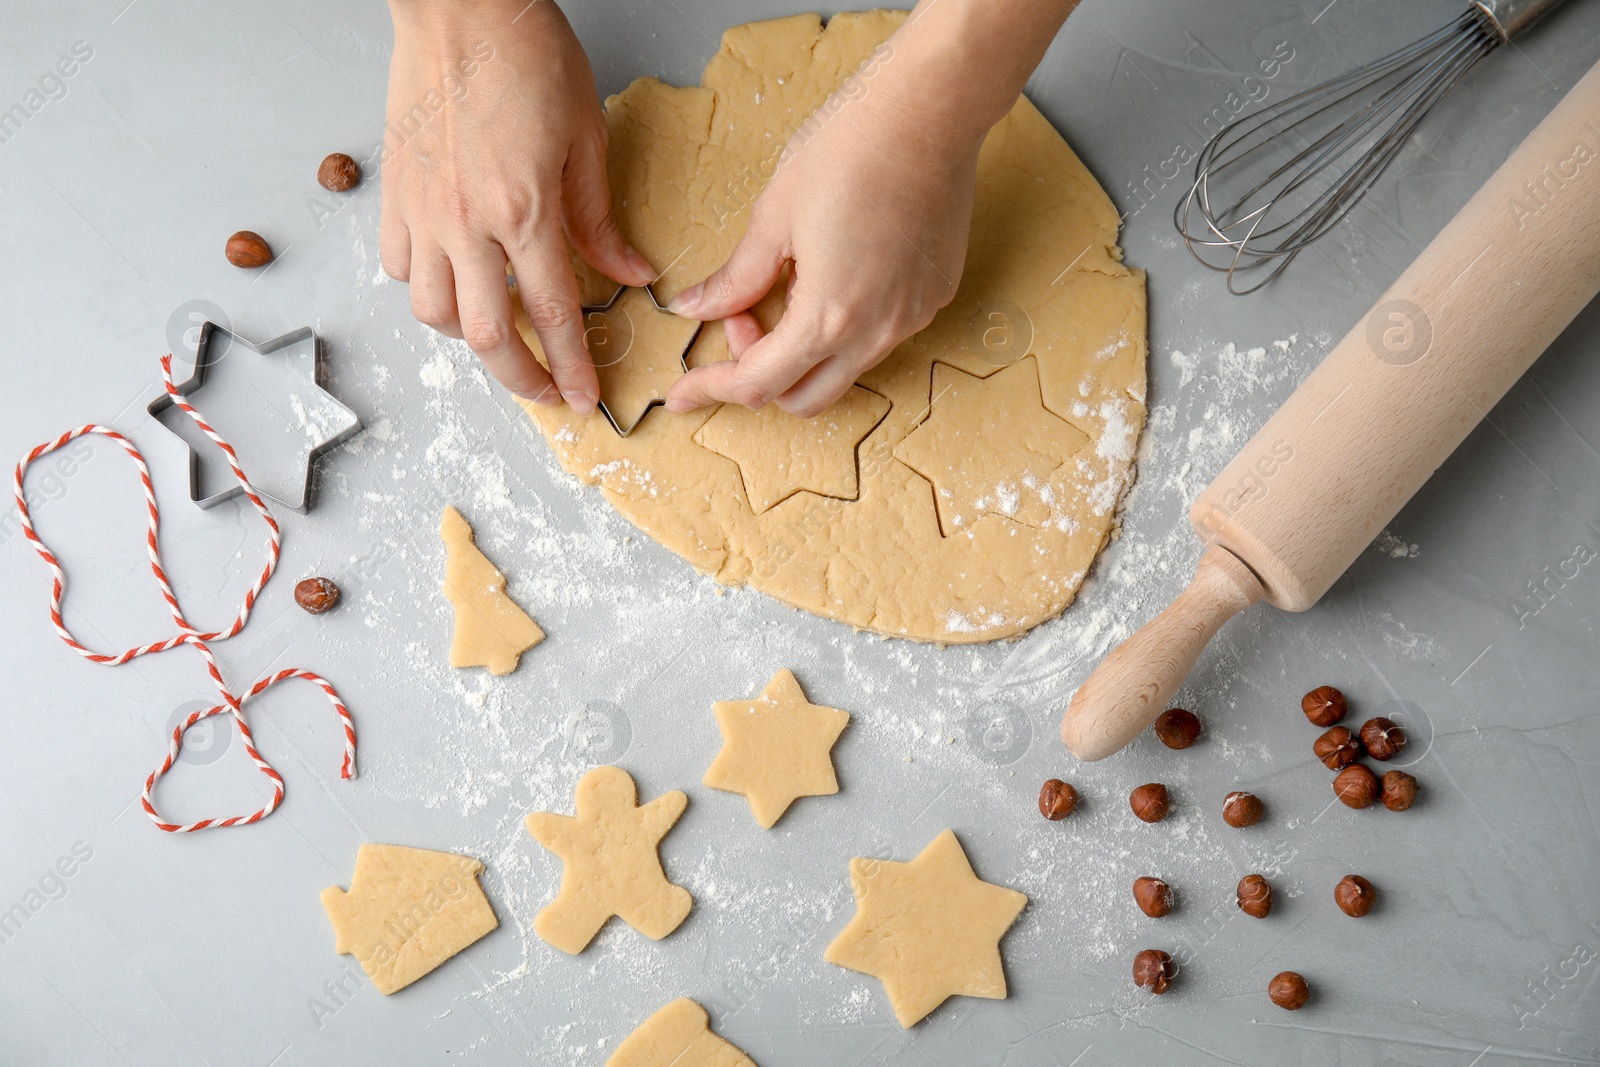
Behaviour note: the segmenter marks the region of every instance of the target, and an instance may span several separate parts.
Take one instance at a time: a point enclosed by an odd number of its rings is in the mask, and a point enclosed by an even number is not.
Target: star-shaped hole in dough
[[[858,912],[824,952],[826,961],[881,979],[901,1027],[910,1028],[954,994],[1002,1000],[1008,993],[998,942],[1028,902],[1025,894],[978,879],[953,831],[945,829],[911,862],[855,858],[849,870]]]
[[[702,780],[706,786],[746,796],[759,826],[770,829],[797,798],[837,794],[839,788],[830,752],[849,720],[849,712],[810,704],[790,669],[777,672],[756,700],[717,702],[713,708],[725,743]]]
[[[599,409],[620,436],[629,436],[650,409],[663,403],[669,386],[687,371],[686,357],[699,333],[703,323],[670,313],[658,303],[651,287],[620,287],[605,305],[582,308],[586,343],[597,374],[599,386]]]
[[[1055,471],[1090,440],[1085,433],[1043,407],[1036,359],[1029,356],[983,378],[936,361],[932,365],[930,415],[896,446],[893,455],[931,483],[942,533],[947,537],[991,513],[1035,527],[1046,525],[1053,516],[1054,491],[1048,482]]]
[[[733,461],[738,466],[751,509],[759,515],[801,490],[849,501],[859,497],[858,446],[884,419],[892,405],[884,396],[855,385],[827,411],[810,419],[794,417],[771,403],[756,412],[736,404],[723,404],[696,432],[693,439],[702,446]]]
[[[687,890],[668,881],[660,862],[658,844],[684,811],[688,797],[677,789],[639,806],[635,782],[627,772],[614,766],[592,768],[577,784],[574,817],[544,812],[527,815],[526,826],[531,836],[563,861],[561,886],[555,900],[536,916],[535,930],[545,941],[568,954],[579,954],[613,915],[651,939],[660,940],[678,927],[688,915],[693,901]]]

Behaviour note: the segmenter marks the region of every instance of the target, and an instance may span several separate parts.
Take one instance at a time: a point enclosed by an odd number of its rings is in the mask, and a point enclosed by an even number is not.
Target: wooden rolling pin
[[[1171,605],[1111,653],[1075,693],[1060,728],[1065,745],[1079,758],[1096,761],[1120,750],[1165,708],[1211,638],[1229,618],[1262,599],[1286,611],[1310,608],[1600,289],[1600,68],[1597,63],[1538,126],[1193,504],[1189,519],[1206,547],[1192,582]]]

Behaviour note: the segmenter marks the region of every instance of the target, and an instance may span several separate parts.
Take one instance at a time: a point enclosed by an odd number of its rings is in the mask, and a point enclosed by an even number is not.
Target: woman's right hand
[[[612,214],[606,167],[607,134],[589,62],[555,0],[485,0],[467,5],[445,0],[390,0],[396,43],[390,69],[382,176],[381,256],[388,275],[410,283],[412,309],[418,319],[449,336],[464,338],[493,376],[517,395],[549,405],[565,400],[582,415],[595,409],[598,384],[585,344],[577,285],[568,257],[568,242],[593,267],[622,284],[643,285],[655,280],[651,266],[622,236]],[[550,368],[547,374],[517,332],[505,273],[508,262]]]

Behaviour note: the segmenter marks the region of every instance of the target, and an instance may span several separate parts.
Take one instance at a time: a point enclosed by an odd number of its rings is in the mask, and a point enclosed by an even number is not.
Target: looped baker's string
[[[134,443],[113,429],[95,424],[84,425],[30,450],[16,466],[13,491],[24,534],[52,574],[50,617],[56,632],[69,647],[91,662],[116,666],[141,656],[188,644],[200,653],[223,703],[192,713],[173,730],[165,760],[147,779],[141,796],[143,808],[160,830],[176,833],[255,823],[273,812],[283,800],[283,779],[257,750],[242,709],[250,700],[279,682],[292,678],[305,679],[322,689],[342,723],[345,745],[340,777],[355,778],[355,733],[350,714],[332,685],[314,672],[285,668],[256,682],[243,696],[235,696],[227,687],[208,644],[235,636],[245,627],[258,596],[275,571],[281,552],[281,528],[242,471],[233,447],[177,392],[172,377],[172,355],[161,359],[164,388],[173,401],[222,450],[243,493],[268,526],[270,541],[267,563],[245,596],[240,612],[226,630],[200,633],[185,617],[163,567],[158,546],[159,512],[148,467]],[[98,653],[81,644],[66,627],[61,612],[66,578],[58,559],[35,532],[24,491],[24,480],[29,464],[85,435],[101,435],[119,444],[137,468],[148,509],[146,544],[151,568],[178,632],[174,636],[115,654]],[[161,819],[151,795],[157,781],[167,774],[178,757],[186,731],[200,721],[229,712],[257,769],[272,782],[273,795],[263,808],[247,815],[177,825]]]

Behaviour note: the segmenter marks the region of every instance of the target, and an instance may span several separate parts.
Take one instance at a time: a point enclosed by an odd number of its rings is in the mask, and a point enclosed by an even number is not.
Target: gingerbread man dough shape
[[[680,817],[688,801],[683,791],[673,790],[644,805],[637,805],[637,786],[626,770],[606,765],[588,771],[576,787],[574,816],[546,813],[530,813],[525,822],[530,835],[564,862],[561,887],[554,901],[536,916],[535,931],[554,947],[573,955],[582,952],[611,916],[618,916],[649,939],[660,940],[681,925],[693,905],[689,891],[667,880],[657,852],[659,842]]]

